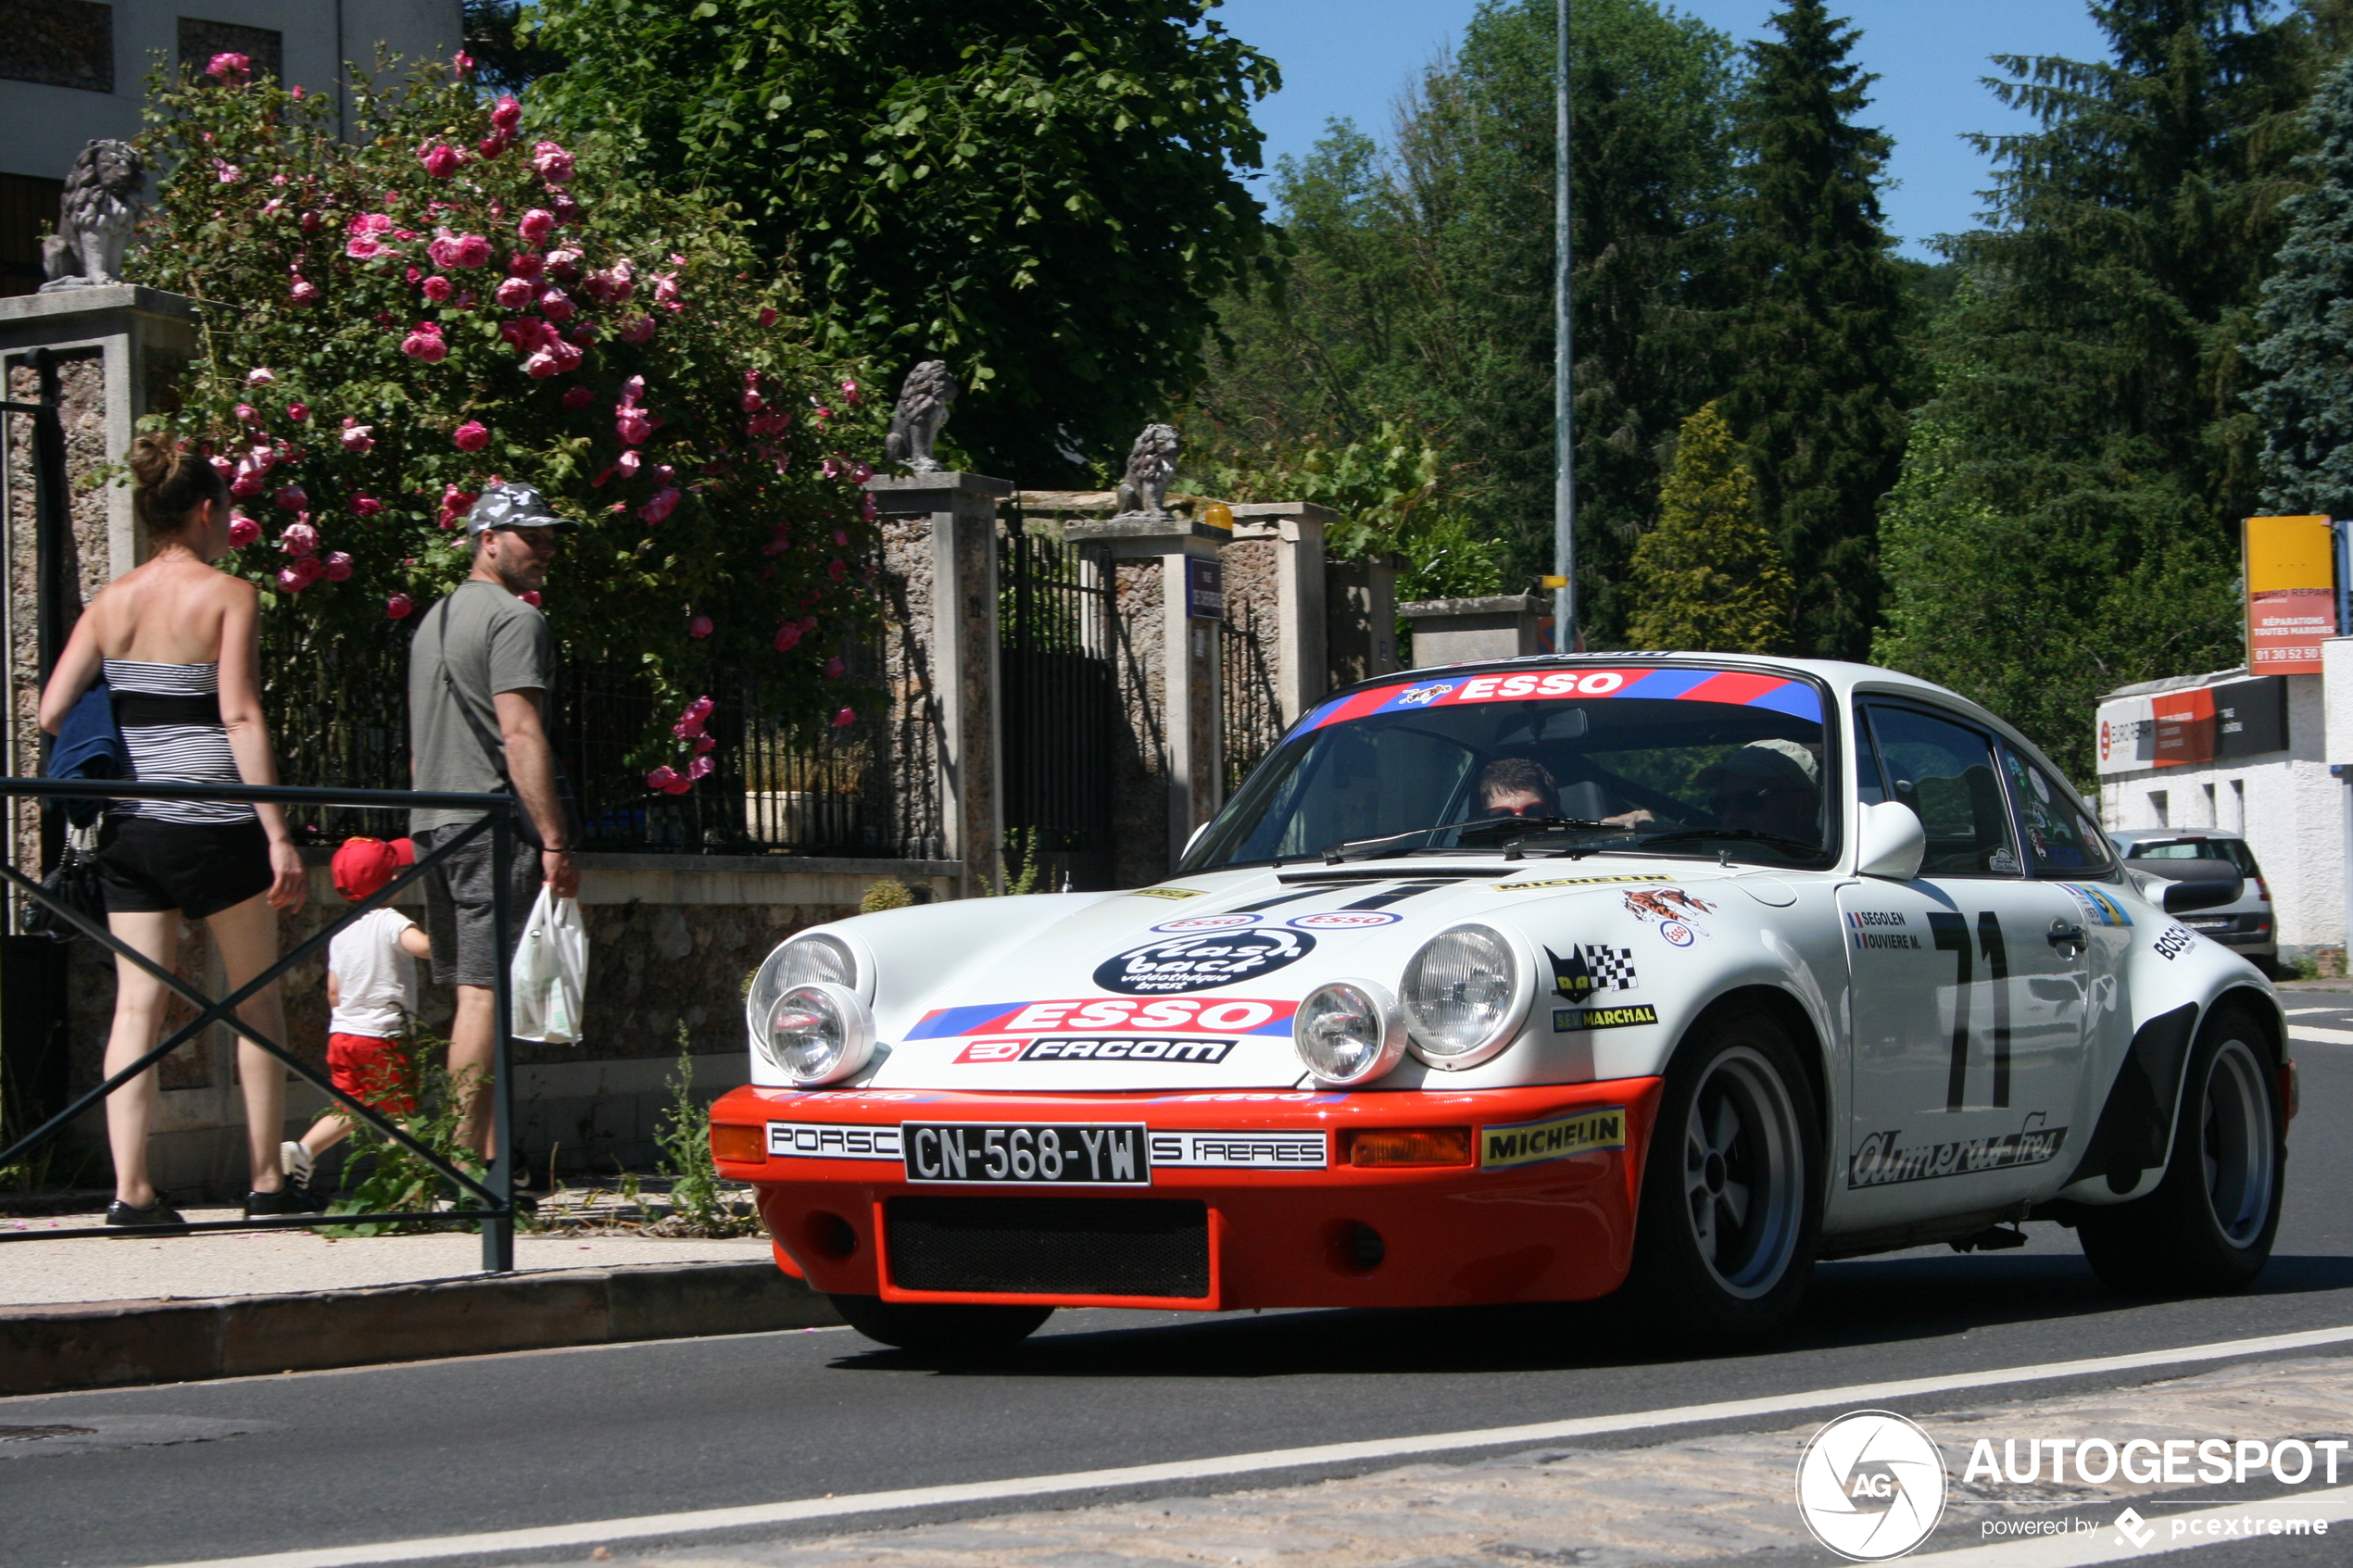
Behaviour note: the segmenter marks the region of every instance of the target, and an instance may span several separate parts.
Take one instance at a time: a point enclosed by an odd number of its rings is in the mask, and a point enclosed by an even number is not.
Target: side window
[[[2020,811],[2031,870],[2035,876],[2064,877],[2103,876],[2112,870],[2112,862],[2101,835],[2074,805],[2066,791],[2039,768],[2017,756],[2005,745],[2001,754]]]
[[[1872,704],[1868,711],[1889,797],[1911,808],[1920,819],[1928,840],[1922,876],[2017,876],[2020,871],[2010,816],[1996,771],[1993,739],[1981,731],[1914,709]]]
[[[1856,776],[1859,800],[1865,804],[1881,804],[1889,799],[1878,758],[1871,746],[1869,727],[1859,707],[1856,711],[1853,728],[1856,752]]]

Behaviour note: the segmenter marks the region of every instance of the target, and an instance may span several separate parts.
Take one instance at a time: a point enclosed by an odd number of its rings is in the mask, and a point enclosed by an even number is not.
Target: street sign
[[[1187,558],[1185,580],[1186,613],[1188,619],[1226,620],[1222,573],[1222,562]]]
[[[2259,517],[2244,520],[2244,557],[2246,590],[2246,620],[2249,670],[2258,674],[2321,673],[2322,668],[2321,642],[2337,633],[2334,548],[2329,519],[2322,517]]]

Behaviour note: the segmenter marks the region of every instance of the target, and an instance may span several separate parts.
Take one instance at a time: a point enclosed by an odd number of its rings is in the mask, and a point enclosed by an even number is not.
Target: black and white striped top
[[[219,711],[217,663],[182,664],[106,659],[103,671],[113,695],[117,720],[132,759],[133,777],[141,782],[243,784]],[[109,809],[113,814],[191,823],[232,823],[254,818],[254,808],[245,803],[185,801],[116,801]]]

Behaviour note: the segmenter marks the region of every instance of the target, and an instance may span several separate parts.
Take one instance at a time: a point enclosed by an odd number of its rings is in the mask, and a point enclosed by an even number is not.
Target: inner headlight
[[[1433,1067],[1449,1070],[1471,1066],[1493,1055],[1511,1040],[1528,1004],[1523,966],[1513,944],[1497,931],[1484,925],[1466,924],[1441,933],[1426,944],[1408,963],[1400,992],[1413,1053]]]
[[[794,986],[785,991],[772,1006],[758,1044],[769,1060],[799,1084],[820,1085],[845,1079],[862,1068],[873,1054],[874,1037],[871,1016],[855,994],[837,984],[819,983]]]
[[[1365,982],[1345,981],[1327,984],[1309,995],[1294,1016],[1294,1046],[1312,1074],[1321,1083],[1341,1086],[1362,1084],[1383,1076],[1396,1066],[1405,1049],[1404,1025],[1392,999],[1381,988]]]
[[[761,966],[746,998],[746,1025],[753,1044],[766,1053],[764,1039],[770,1017],[782,995],[795,985],[827,984],[858,990],[857,961],[847,943],[837,937],[821,934],[795,937],[774,949]]]

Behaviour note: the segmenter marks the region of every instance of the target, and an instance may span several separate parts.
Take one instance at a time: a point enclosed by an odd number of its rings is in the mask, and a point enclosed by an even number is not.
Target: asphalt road
[[[0,1401],[0,1427],[101,1422],[107,1441],[75,1453],[0,1442],[0,1565],[113,1568],[1041,1474],[1416,1434],[1475,1429],[2176,1348],[2353,1323],[2353,1006],[2342,992],[2295,997],[2291,1025],[2347,1031],[2345,1042],[2299,1042],[2305,1110],[2292,1131],[2288,1202],[2272,1264],[2253,1292],[2229,1300],[2137,1304],[2108,1295],[2090,1275],[2068,1231],[2037,1225],[2026,1248],[1963,1257],[1941,1248],[1824,1266],[1796,1329],[1758,1353],[1702,1359],[1590,1309],[1407,1313],[1063,1313],[1026,1346],[981,1370],[940,1365],[832,1330],[661,1343]],[[2201,1563],[2271,1562],[2264,1547],[2209,1549]],[[2169,1375],[2151,1370],[2114,1375],[2123,1385]]]

